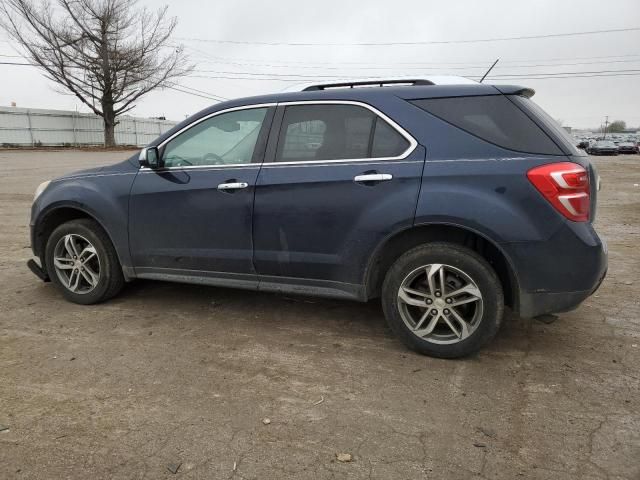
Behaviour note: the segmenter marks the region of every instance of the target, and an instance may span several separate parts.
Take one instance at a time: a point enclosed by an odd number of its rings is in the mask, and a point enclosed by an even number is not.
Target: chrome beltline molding
[[[388,116],[374,107],[361,101],[343,100],[309,100],[307,101],[298,101],[255,104],[228,108],[209,114],[186,126],[163,141],[157,148],[161,148],[170,141],[187,130],[204,121],[215,116],[234,111],[258,108],[266,108],[276,106],[311,105],[353,105],[366,108],[384,120],[409,142],[409,146],[401,155],[393,157],[383,157],[330,160],[318,160],[283,162],[270,162],[227,165],[180,166],[176,167],[168,167],[160,169],[152,169],[148,167],[140,167],[140,171],[147,171],[152,172],[178,170],[199,170],[216,168],[242,168],[263,166],[268,167],[297,166],[352,163],[365,162],[374,162],[404,160],[417,148],[418,144],[414,137]],[[145,151],[142,149],[140,156]]]

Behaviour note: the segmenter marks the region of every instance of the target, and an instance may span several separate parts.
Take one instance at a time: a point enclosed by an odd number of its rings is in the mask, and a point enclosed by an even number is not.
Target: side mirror
[[[157,147],[154,146],[150,147],[146,147],[142,149],[139,156],[139,160],[140,166],[149,168],[154,169],[160,168],[160,157],[159,152]]]

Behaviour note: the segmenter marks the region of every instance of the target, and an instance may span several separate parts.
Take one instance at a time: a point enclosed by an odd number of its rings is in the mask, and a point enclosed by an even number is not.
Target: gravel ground
[[[185,478],[229,479],[338,478],[401,479],[433,478],[640,479],[640,186],[640,155],[595,158],[603,180],[597,227],[610,245],[610,273],[599,291],[574,312],[563,314],[552,325],[509,316],[493,344],[474,357],[459,361],[436,360],[408,352],[386,329],[379,305],[322,300],[142,281],[129,285],[119,297],[103,305],[85,307],[67,303],[51,285],[40,282],[24,266],[29,257],[28,218],[33,191],[41,181],[69,171],[116,161],[129,155],[122,152],[0,152],[0,288],[0,429],[0,478],[82,479]],[[338,461],[337,454],[351,454],[351,461]]]

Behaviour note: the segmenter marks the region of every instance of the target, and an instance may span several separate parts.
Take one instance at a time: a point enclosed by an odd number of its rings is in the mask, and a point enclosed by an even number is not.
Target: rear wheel
[[[392,331],[410,348],[426,355],[444,358],[454,358],[468,355],[478,350],[495,336],[502,320],[504,307],[503,289],[497,276],[485,259],[472,250],[454,244],[434,243],[414,248],[403,255],[392,265],[385,278],[382,291],[382,300],[385,316]]]
[[[118,293],[124,284],[123,274],[114,248],[105,231],[95,221],[88,219],[79,219],[67,222],[57,227],[50,236],[46,244],[45,259],[47,270],[52,281],[62,292],[66,299],[78,304],[91,304],[105,301]]]

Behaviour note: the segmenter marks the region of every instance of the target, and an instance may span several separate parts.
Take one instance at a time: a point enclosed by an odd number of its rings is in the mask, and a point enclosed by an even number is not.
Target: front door
[[[129,224],[131,253],[136,273],[140,277],[163,278],[162,276],[223,276],[249,280],[254,273],[252,262],[252,221],[254,188],[262,159],[273,111],[268,107],[227,110],[195,122],[160,146],[162,168],[157,170],[141,169],[135,180],[130,197],[130,213]]]
[[[308,102],[301,104],[279,106],[273,128],[280,126],[277,142],[270,141],[267,157],[257,180],[254,216],[254,263],[262,285],[284,283],[309,286],[317,289],[339,290],[358,296],[366,265],[376,245],[391,233],[411,225],[413,221],[425,157],[424,149],[395,123],[365,105],[348,102]]]

